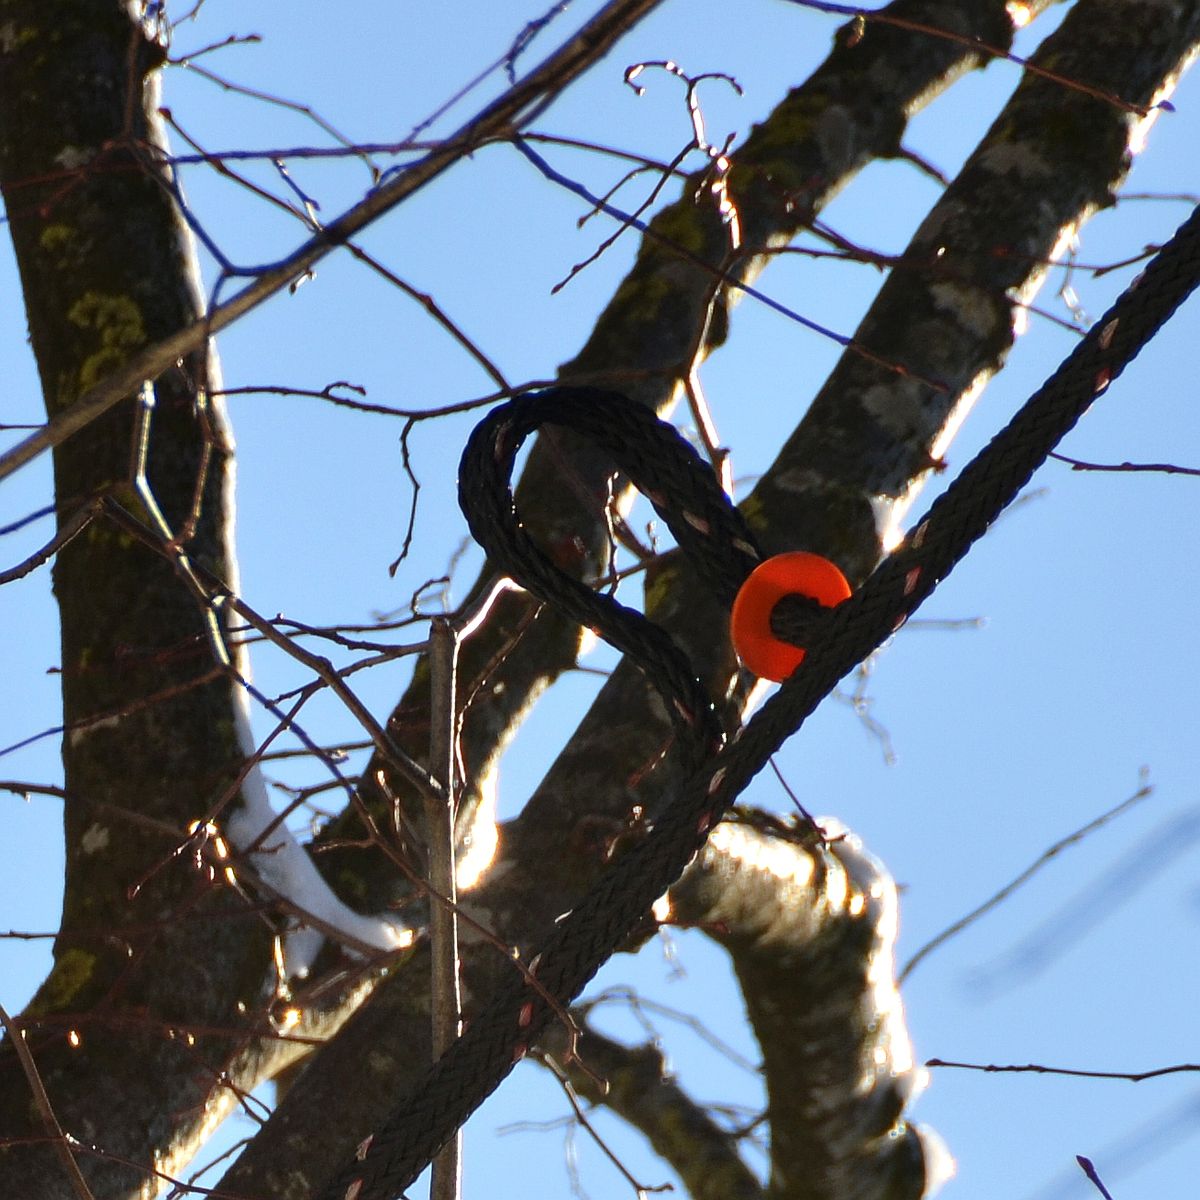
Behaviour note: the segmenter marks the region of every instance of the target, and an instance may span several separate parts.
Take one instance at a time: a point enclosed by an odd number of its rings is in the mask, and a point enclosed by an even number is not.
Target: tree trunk
[[[193,821],[209,812],[244,760],[234,682],[216,666],[204,613],[169,561],[100,517],[58,553],[53,580],[61,618],[66,864],[64,909],[53,968],[21,1021],[60,1124],[102,1156],[80,1155],[80,1166],[97,1198],[151,1196],[158,1186],[144,1164],[168,1170],[186,1160],[233,1093],[213,1086],[234,1055],[246,1053],[262,1008],[270,947],[265,928],[234,891],[214,884],[190,854],[177,854]],[[0,5],[0,173],[48,415],[54,415],[137,350],[196,319],[204,311],[191,239],[171,193],[157,108],[161,49],[121,4],[12,2]],[[156,380],[146,466],[152,497],[194,561],[226,580],[234,569],[230,536],[230,442],[223,412],[206,395],[218,382],[216,358],[205,348]],[[96,497],[110,496],[141,518],[149,515],[133,484],[132,466],[139,407],[132,396],[54,452],[54,475],[60,527]],[[0,1193],[14,1197],[68,1194],[63,1170],[46,1146],[13,1145],[0,1152]],[[6,1138],[44,1135],[17,1062],[6,1045],[0,1058],[0,1126]]]

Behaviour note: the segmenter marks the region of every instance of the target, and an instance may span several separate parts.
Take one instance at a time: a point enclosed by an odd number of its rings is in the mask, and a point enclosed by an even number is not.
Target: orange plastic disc
[[[771,632],[770,617],[776,603],[786,595],[799,594],[815,600],[824,607],[832,608],[851,596],[851,588],[841,571],[829,560],[810,552],[796,551],[777,555],[760,564],[748,577],[738,593],[731,612],[731,635],[735,650],[745,666],[760,677],[780,682],[792,674],[805,657],[805,649],[779,639]]]

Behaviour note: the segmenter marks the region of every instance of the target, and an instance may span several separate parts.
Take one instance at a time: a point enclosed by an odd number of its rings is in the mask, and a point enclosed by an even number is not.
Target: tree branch
[[[257,270],[254,281],[230,300],[135,355],[52,418],[49,424],[0,457],[0,480],[48,449],[62,443],[137,389],[145,379],[155,380],[178,360],[193,353],[213,336],[301,277],[319,261],[480,146],[519,127],[604,54],[661,0],[614,0],[538,68],[420,160],[394,175],[280,262]],[[13,206],[28,204],[28,196],[21,196]],[[166,158],[165,145],[159,151]]]
[[[964,72],[992,60],[958,38],[1006,47],[1014,33],[1007,9],[999,0],[898,0],[884,11],[925,27],[951,29],[955,41],[883,26],[859,42],[840,32],[829,57],[806,82],[794,89],[730,157],[730,192],[739,216],[745,250],[731,261],[727,229],[715,207],[694,202],[701,176],[688,180],[679,199],[655,217],[634,264],[599,318],[583,350],[561,368],[560,379],[610,384],[664,413],[673,405],[694,368],[724,342],[738,289],[721,283],[725,274],[745,284],[754,280],[770,260],[770,251],[786,245],[867,163],[895,152],[908,119]],[[477,633],[463,644],[460,666],[464,699],[462,751],[466,767],[459,830],[469,829],[492,791],[499,754],[537,697],[576,660],[580,630],[517,592],[504,597]],[[543,545],[563,547],[560,565],[586,579],[603,575],[609,550],[605,513],[611,464],[590,446],[564,433],[536,440],[515,496],[531,534]],[[339,843],[362,844],[362,829],[352,811],[321,832],[322,862],[330,877],[355,879],[358,904],[380,909],[396,901],[399,882],[389,862],[371,849],[337,849]],[[410,756],[422,760],[427,722],[427,668],[422,660],[391,721]],[[364,773],[363,799],[372,813],[386,812],[395,795],[416,824],[421,808],[410,788],[376,755]],[[860,574],[876,559],[879,544],[873,537],[854,551]],[[471,595],[491,580],[486,566]],[[387,795],[374,784],[381,770],[387,782]]]
[[[928,269],[895,271],[855,337],[879,356],[945,382],[944,390],[898,376],[852,354],[843,358],[806,419],[746,505],[761,535],[773,547],[807,546],[837,558],[861,580],[984,383],[1002,364],[1013,337],[1018,303],[1036,288],[1063,234],[1104,202],[1127,168],[1129,128],[1126,111],[1034,74],[1023,82],[1014,100],[925,223],[905,258]],[[650,815],[678,781],[669,758],[643,777],[669,741],[669,724],[635,668],[622,664],[605,685],[581,727],[517,820],[505,829],[494,879],[473,900],[507,939],[527,945],[533,930],[568,908],[599,874],[620,838],[638,836],[630,821],[632,800]],[[1129,0],[1083,3],[1043,50],[1084,80],[1147,107],[1186,59],[1197,33],[1197,5],[1177,5],[1171,20],[1131,35]],[[685,564],[669,556],[647,575],[647,609],[684,647],[715,695],[724,695],[733,663],[723,634],[724,616],[705,603]],[[860,1145],[827,1144],[824,1156],[848,1175],[878,1150],[879,1123],[858,1124]],[[914,1135],[895,1160],[897,1195],[919,1194],[929,1169]],[[779,1140],[774,1171],[781,1181],[801,1178],[804,1134]],[[1039,204],[1029,205],[1026,180],[1003,168],[1014,156],[1037,173]],[[872,952],[873,929],[848,965],[848,996]],[[735,692],[728,706],[733,720],[745,692]],[[763,1019],[759,1038],[783,1035]],[[904,1099],[892,1091],[881,1096],[883,1108]],[[380,1023],[375,1035],[389,1045],[391,1032]],[[309,1072],[318,1101],[320,1067]],[[260,1138],[273,1139],[270,1123]]]
[[[692,1200],[760,1200],[765,1192],[738,1152],[738,1138],[715,1121],[704,1108],[689,1097],[671,1075],[663,1053],[657,1045],[624,1046],[583,1023],[573,1046],[560,1026],[554,1026],[539,1043],[576,1092],[591,1103],[605,1106],[641,1132],[682,1180]]]

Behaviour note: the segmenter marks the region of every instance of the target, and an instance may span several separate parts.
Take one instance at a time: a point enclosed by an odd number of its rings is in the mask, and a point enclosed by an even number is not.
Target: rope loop
[[[459,469],[459,500],[473,536],[486,551],[493,566],[541,600],[593,630],[637,663],[660,694],[694,764],[722,745],[723,733],[712,702],[683,651],[659,625],[608,595],[593,590],[561,569],[528,535],[516,509],[511,482],[516,458],[527,436],[546,424],[569,428],[609,454],[614,464],[650,501],[705,584],[729,606],[762,558],[757,541],[739,511],[722,491],[711,468],[673,426],[624,394],[595,388],[559,387],[520,396],[491,410],[470,436]]]

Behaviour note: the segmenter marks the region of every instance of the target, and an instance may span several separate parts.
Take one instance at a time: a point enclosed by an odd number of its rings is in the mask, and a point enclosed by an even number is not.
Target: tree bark
[[[1066,233],[1107,202],[1128,168],[1131,125],[1127,108],[1030,72],[980,148],[923,225],[832,377],[745,507],[768,548],[807,547],[835,558],[855,581],[864,578],[987,379],[1001,368],[1016,333],[1021,304],[1029,301]],[[760,992],[750,1011],[769,1069],[771,1116],[781,1123],[773,1138],[771,1195],[802,1198],[849,1195],[919,1196],[933,1170],[928,1152],[901,1116],[913,1080],[898,1041],[890,1040],[886,1070],[898,1078],[861,1092],[859,1068],[875,1036],[862,1006],[872,956],[891,953],[877,921],[850,922],[822,976],[833,989],[822,1041],[831,1053],[807,1064],[808,1085],[795,1077],[793,1051],[805,1021],[768,1020],[769,1013],[788,1013],[794,978],[785,964],[753,975]],[[670,722],[636,668],[623,662],[609,679],[575,735],[517,819],[504,827],[493,877],[471,899],[471,909],[512,944],[525,948],[604,871],[607,852],[630,830],[634,805],[652,815],[680,781],[669,757],[643,777],[670,739]],[[1143,107],[1171,85],[1195,47],[1200,27],[1200,5],[1173,5],[1168,18],[1132,33],[1134,0],[1082,2],[1033,60],[1036,65]],[[336,1050],[326,1047],[226,1182],[248,1191],[267,1181],[272,1144],[297,1146],[315,1184],[334,1142],[341,1141],[343,1159],[392,1106],[385,1085],[355,1094],[356,1132],[318,1129],[312,1117],[339,1096],[345,1069]],[[647,577],[646,610],[682,644],[713,695],[726,695],[729,720],[736,719],[746,692],[728,689],[733,665],[721,613],[708,604],[685,563],[669,555]],[[342,1035],[396,1057],[409,1032],[388,1019],[374,1020],[368,1005]],[[813,1126],[811,1106],[820,1102],[858,1115],[841,1129]],[[713,869],[729,892],[723,904],[737,912],[741,871]],[[799,932],[830,894],[817,887],[812,902],[791,912]],[[393,1084],[395,1095],[419,1078],[421,1063],[406,1063]],[[909,369],[903,376],[860,356],[858,347]],[[813,1175],[811,1138],[817,1138],[827,1170]],[[795,861],[809,853],[783,837],[780,852]],[[414,986],[401,971],[381,992]],[[487,992],[487,976],[474,975],[474,1002]],[[474,970],[496,969],[489,951]]]
[[[208,812],[242,763],[233,681],[215,669],[204,615],[170,563],[101,518],[59,552],[52,576],[61,619],[66,862],[64,909],[51,972],[21,1020],[58,1119],[66,1130],[102,1155],[80,1155],[80,1168],[97,1198],[152,1196],[157,1186],[144,1164],[170,1170],[190,1157],[201,1134],[235,1101],[231,1090],[214,1086],[235,1056],[254,1058],[271,953],[268,932],[234,891],[214,884],[189,854],[177,855],[192,821]],[[164,150],[155,83],[163,52],[120,4],[15,2],[0,4],[0,173],[48,415],[56,413],[138,350],[196,319],[203,311],[191,241],[158,163]],[[149,486],[171,529],[183,532],[194,507],[199,515],[185,549],[194,560],[222,578],[231,578],[229,437],[222,411],[206,395],[218,383],[216,359],[206,347],[155,380],[147,466]],[[130,472],[138,408],[132,396],[54,452],[54,475],[59,525],[103,494],[146,516]],[[69,1194],[67,1180],[46,1146],[15,1144],[0,1150],[0,1193],[15,1197]],[[15,1056],[0,1049],[0,1127],[7,1139],[43,1135]]]

